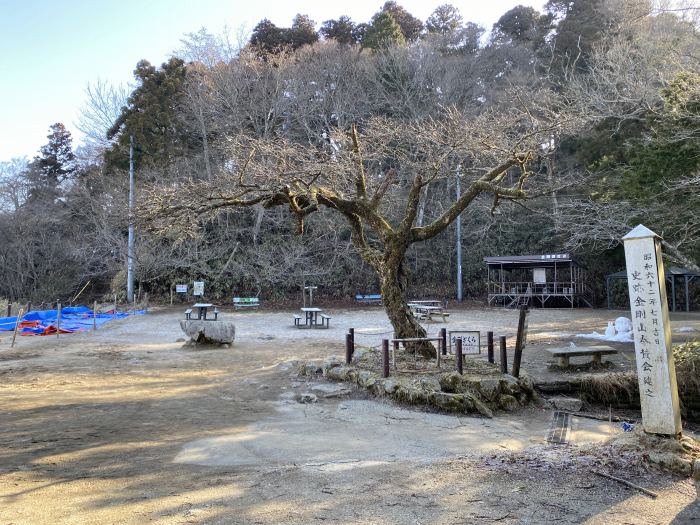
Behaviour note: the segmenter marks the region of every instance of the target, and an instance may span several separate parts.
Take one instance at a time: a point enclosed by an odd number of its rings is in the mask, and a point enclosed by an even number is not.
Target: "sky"
[[[319,26],[323,21],[348,14],[356,23],[367,22],[379,9],[385,0],[358,0],[340,2],[329,0],[305,0],[301,1],[267,0],[0,0],[0,162],[21,156],[33,157],[46,141],[49,125],[61,121],[75,137],[74,146],[80,143],[80,134],[74,125],[85,100],[85,87],[100,80],[115,84],[126,84],[133,81],[133,70],[138,60],[145,59],[159,65],[178,48],[184,35],[204,27],[216,35],[228,27],[235,35],[252,29],[261,19],[268,18],[278,26],[289,27],[296,13],[308,14]],[[450,3],[459,8],[465,20],[478,23],[488,28],[503,14],[518,4],[529,5],[541,10],[544,0],[398,0],[399,4],[423,22],[439,4]]]

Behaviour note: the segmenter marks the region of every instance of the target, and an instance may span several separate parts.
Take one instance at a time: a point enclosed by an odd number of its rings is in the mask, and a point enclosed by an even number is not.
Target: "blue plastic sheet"
[[[112,320],[124,318],[132,314],[125,312],[113,312],[93,314],[92,310],[83,306],[62,308],[61,312],[60,331],[66,333],[85,331],[92,329],[94,324],[100,326]],[[40,311],[33,311],[23,315],[20,321],[18,332],[22,335],[48,335],[57,333],[58,321],[58,310],[42,310]],[[17,322],[17,317],[5,317],[0,319],[0,331],[13,331]],[[137,315],[143,315],[146,311],[141,310],[133,312]]]

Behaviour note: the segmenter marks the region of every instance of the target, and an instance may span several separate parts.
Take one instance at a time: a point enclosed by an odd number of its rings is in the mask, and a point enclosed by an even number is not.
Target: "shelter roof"
[[[576,263],[568,252],[561,254],[549,254],[527,255],[498,256],[490,257],[484,257],[484,261],[487,265],[522,266],[540,267],[553,265],[560,262],[571,262]]]

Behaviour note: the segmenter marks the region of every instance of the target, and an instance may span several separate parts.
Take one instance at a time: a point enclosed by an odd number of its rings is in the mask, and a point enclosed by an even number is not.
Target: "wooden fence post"
[[[463,374],[463,370],[462,347],[462,341],[461,337],[457,337],[455,341],[455,350],[457,369],[458,373],[461,375]]]
[[[487,332],[487,344],[488,362],[491,363],[495,363],[494,352],[494,340],[493,333],[494,332],[491,331]]]
[[[383,364],[382,373],[382,378],[389,378],[389,339],[382,339],[382,366]]]
[[[507,374],[508,370],[507,365],[507,353],[506,340],[506,336],[500,336],[500,365],[502,373]]]

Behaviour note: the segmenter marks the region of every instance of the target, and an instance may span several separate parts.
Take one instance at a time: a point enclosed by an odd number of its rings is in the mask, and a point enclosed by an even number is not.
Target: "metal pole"
[[[457,337],[455,341],[455,348],[456,360],[457,370],[460,375],[464,374],[463,373],[463,369],[462,348],[462,341],[461,337]]]
[[[133,134],[130,138],[129,159],[129,188],[128,211],[129,218],[128,231],[127,275],[127,302],[134,302],[134,229],[133,212],[135,196],[133,150]]]
[[[352,336],[349,332],[347,335],[346,333],[346,354],[345,356],[346,360],[346,364],[350,364],[352,360],[353,351],[352,344],[353,344],[352,340]]]
[[[500,365],[502,374],[507,374],[508,370],[507,365],[507,353],[506,340],[506,336],[500,336]]]
[[[461,237],[461,214],[456,217],[456,245],[457,267],[457,300],[460,304],[463,300],[462,279],[462,260]],[[458,201],[461,195],[460,178],[460,168],[458,165],[456,177],[456,196]]]
[[[489,363],[493,363],[495,362],[494,355],[494,342],[493,333],[494,332],[491,331],[487,332],[487,345],[488,361]]]

